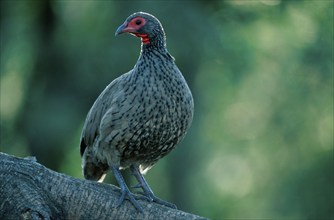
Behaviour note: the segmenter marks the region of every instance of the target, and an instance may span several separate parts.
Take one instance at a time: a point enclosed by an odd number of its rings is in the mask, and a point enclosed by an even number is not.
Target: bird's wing
[[[81,136],[80,151],[81,157],[88,146],[92,147],[96,138],[99,136],[99,129],[101,121],[104,116],[112,107],[115,103],[115,100],[119,92],[122,88],[121,81],[122,83],[122,78],[126,77],[129,74],[124,74],[113,81],[105,88],[94,103],[92,107],[87,115],[86,120],[84,124]]]

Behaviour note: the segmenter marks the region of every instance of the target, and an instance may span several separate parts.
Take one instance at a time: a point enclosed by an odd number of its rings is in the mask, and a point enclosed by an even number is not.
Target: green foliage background
[[[192,89],[195,101],[195,115],[193,124],[186,138],[175,151],[161,161],[145,176],[157,195],[176,204],[180,209],[214,219],[232,218],[237,219],[333,219],[334,195],[333,165],[333,0],[299,1],[279,0],[263,1],[69,1],[1,1],[1,143],[1,151],[18,156],[36,155],[38,161],[50,168],[82,179],[79,149],[79,137],[86,114],[98,95],[111,80],[131,69],[137,60],[140,48],[140,40],[128,35],[114,37],[115,30],[132,12],[145,11],[156,15],[162,23],[167,34],[168,48]],[[134,183],[126,171],[127,181]],[[110,177],[107,182],[114,182],[114,178]]]

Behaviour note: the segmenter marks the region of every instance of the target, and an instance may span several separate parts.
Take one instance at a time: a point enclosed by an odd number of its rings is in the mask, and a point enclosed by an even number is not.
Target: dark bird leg
[[[140,187],[143,189],[145,196],[147,196],[150,201],[153,201],[159,204],[175,209],[177,209],[176,205],[173,204],[163,200],[155,196],[153,192],[144,178],[139,169],[139,167],[132,165],[130,166],[132,173],[136,178],[138,182],[138,184],[134,187]]]
[[[117,203],[116,207],[119,207],[124,201],[126,196],[127,196],[131,203],[135,206],[138,211],[143,212],[143,210],[142,208],[136,199],[135,199],[133,194],[131,193],[126,184],[118,167],[116,166],[112,166],[111,168],[114,175],[121,189],[121,195]]]

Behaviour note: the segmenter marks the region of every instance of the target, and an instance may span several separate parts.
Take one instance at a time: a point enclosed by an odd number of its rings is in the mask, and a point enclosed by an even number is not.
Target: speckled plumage
[[[137,16],[143,17],[149,21],[147,25],[151,27],[151,33],[149,33],[150,43],[142,45],[142,49],[138,61],[132,70],[115,79],[107,86],[94,103],[87,116],[82,133],[80,151],[83,161],[83,172],[86,179],[99,180],[112,165],[121,168],[126,168],[132,165],[139,167],[142,173],[146,172],[151,167],[161,158],[168,154],[183,138],[192,121],[194,108],[192,94],[183,76],[175,64],[174,58],[167,52],[164,32],[160,22],[152,16],[145,13],[135,13],[126,20],[130,21]]]

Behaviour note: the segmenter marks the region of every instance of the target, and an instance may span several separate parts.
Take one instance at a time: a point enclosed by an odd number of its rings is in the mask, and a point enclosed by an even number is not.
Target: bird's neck
[[[174,63],[174,58],[168,53],[166,45],[166,40],[164,32],[162,30],[162,32],[158,34],[153,37],[148,38],[148,35],[144,36],[144,37],[149,39],[143,39],[143,36],[142,39],[141,52],[138,60],[136,66],[138,68],[145,66],[145,68],[150,65],[155,66],[157,62],[168,63]],[[160,66],[162,65],[157,65]]]
[[[165,72],[163,71],[141,71],[144,69],[150,68],[152,69],[161,68],[165,67],[166,63],[168,65],[173,65],[174,63],[174,59],[168,52],[165,43],[161,45],[153,44],[149,43],[151,44],[142,44],[141,51],[139,58],[134,68],[135,69],[135,73],[147,74],[151,74],[153,73],[158,74],[162,74]],[[160,65],[163,64],[165,65]]]
[[[138,61],[141,61],[138,63],[143,63],[141,62],[142,60],[145,64],[146,65],[148,63],[152,64],[156,62],[162,62],[160,61],[167,63],[174,63],[174,57],[172,57],[169,53],[165,44],[158,46],[157,46],[153,44],[147,45],[149,44],[145,45],[142,44],[141,52]]]
[[[141,56],[142,56],[146,57],[147,56],[151,57],[155,55],[159,54],[163,55],[168,53],[167,49],[165,48],[167,47],[156,47],[144,45],[142,45],[141,52]]]
[[[154,37],[150,37],[150,38],[146,36],[148,38],[146,39],[142,38],[142,41],[141,50],[143,54],[148,54],[154,52],[158,52],[163,54],[167,53],[166,42],[165,34],[162,31],[162,33],[157,35]]]

